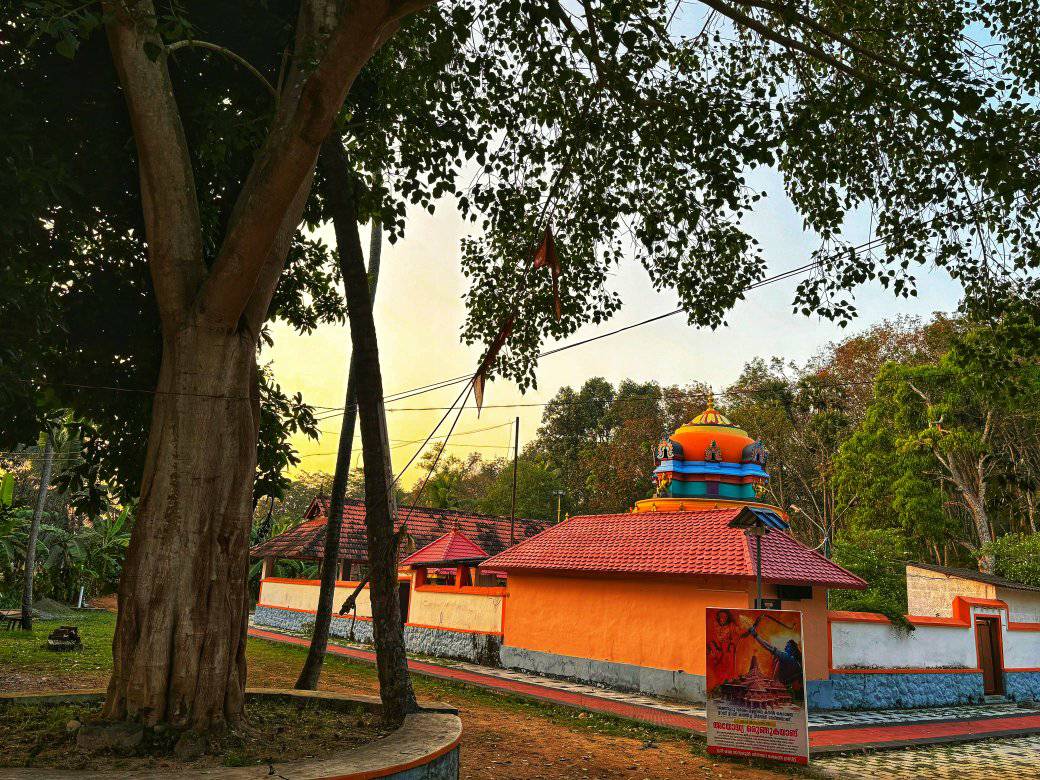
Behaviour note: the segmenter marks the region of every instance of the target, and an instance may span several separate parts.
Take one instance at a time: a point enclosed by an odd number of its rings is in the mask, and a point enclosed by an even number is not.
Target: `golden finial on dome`
[[[709,387],[707,395],[707,405],[705,410],[691,421],[688,425],[713,425],[732,426],[731,421],[715,409],[714,405],[715,401],[713,390]]]

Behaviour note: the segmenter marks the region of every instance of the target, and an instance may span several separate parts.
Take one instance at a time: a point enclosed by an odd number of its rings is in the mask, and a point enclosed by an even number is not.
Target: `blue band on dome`
[[[739,464],[726,462],[714,463],[703,461],[689,461],[667,460],[662,462],[654,471],[655,474],[665,473],[686,474],[705,474],[743,477],[752,476],[768,479],[768,474],[760,465],[751,463]]]

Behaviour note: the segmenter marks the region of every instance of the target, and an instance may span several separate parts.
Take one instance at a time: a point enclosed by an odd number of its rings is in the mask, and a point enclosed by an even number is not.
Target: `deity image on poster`
[[[801,613],[790,611],[708,608],[706,618],[706,679],[709,731],[709,751],[730,755],[747,755],[803,763],[807,761],[807,725],[802,648]]]

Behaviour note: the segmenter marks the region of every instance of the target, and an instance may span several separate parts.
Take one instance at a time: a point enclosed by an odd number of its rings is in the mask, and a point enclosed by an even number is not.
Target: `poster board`
[[[808,763],[808,727],[801,618],[799,611],[718,608],[706,608],[706,700],[708,754],[753,757],[803,765]]]

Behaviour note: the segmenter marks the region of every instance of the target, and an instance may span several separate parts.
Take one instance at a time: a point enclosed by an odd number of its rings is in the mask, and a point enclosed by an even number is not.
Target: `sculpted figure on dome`
[[[768,451],[761,440],[757,440],[751,444],[747,445],[742,452],[742,462],[756,464],[760,466],[765,466],[769,455]]]
[[[711,463],[718,463],[723,461],[723,455],[721,447],[718,444],[716,440],[712,440],[709,446],[706,448],[704,457],[706,462]]]
[[[659,463],[666,460],[683,460],[683,450],[681,445],[670,438],[666,436],[661,438],[657,445],[655,453],[656,459]]]
[[[670,496],[670,488],[672,480],[671,476],[667,474],[659,474],[654,476],[655,486],[654,497],[665,497]]]

